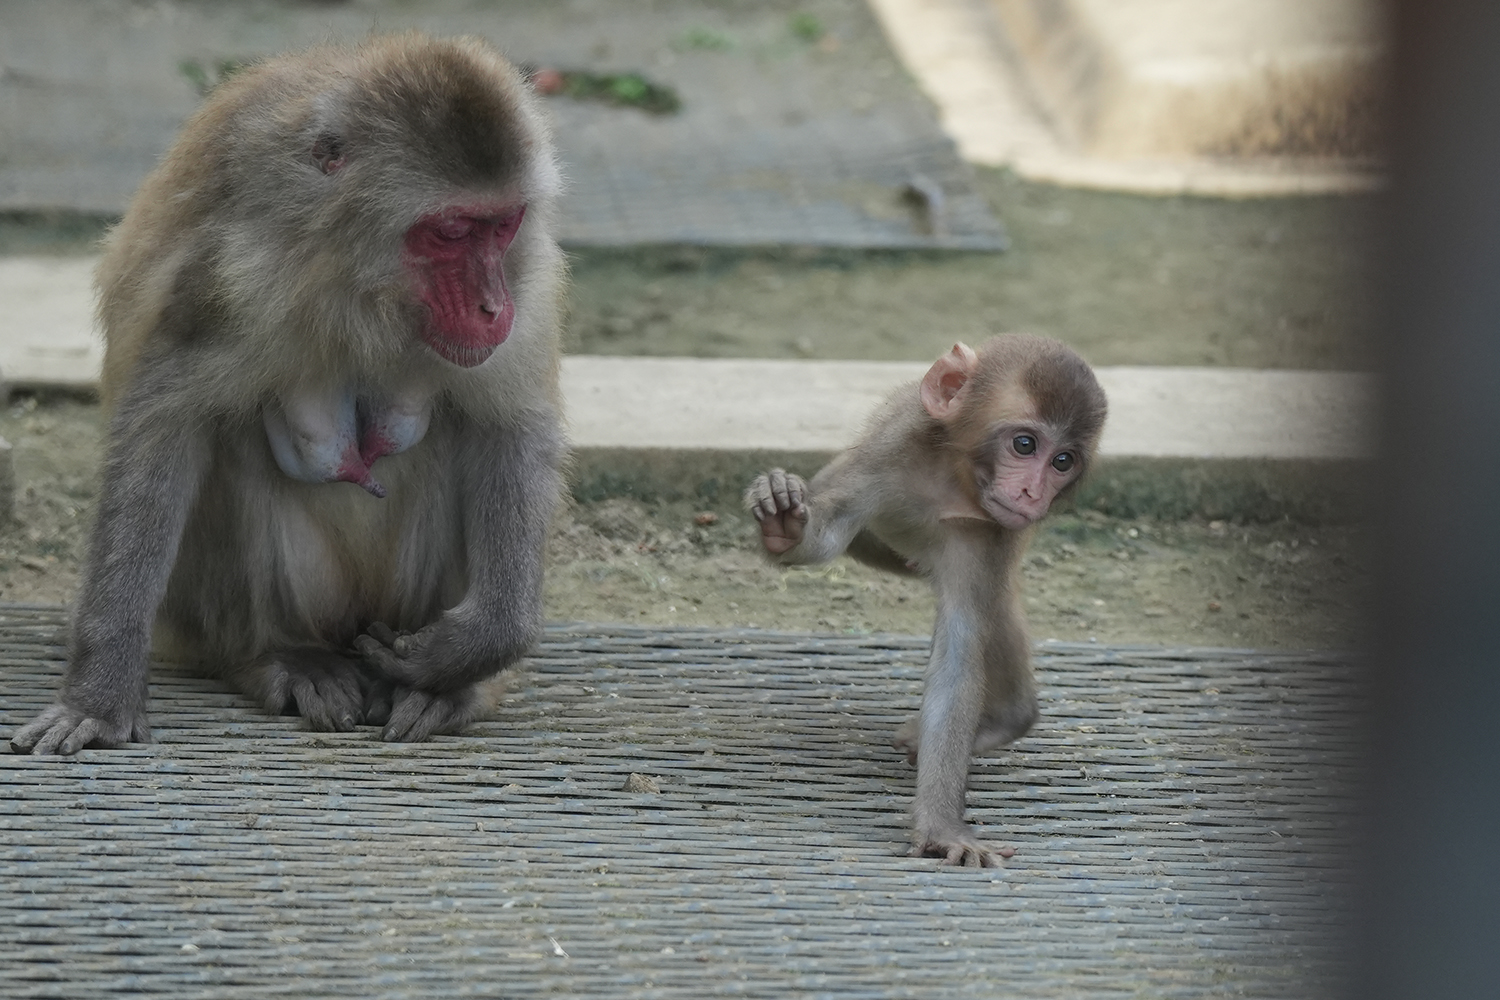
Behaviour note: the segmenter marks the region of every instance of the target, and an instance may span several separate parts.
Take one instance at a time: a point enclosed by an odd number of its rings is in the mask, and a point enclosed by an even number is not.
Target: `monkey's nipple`
[[[383,499],[387,496],[387,491],[385,487],[371,476],[367,474],[363,480],[359,481],[359,485],[376,498]]]
[[[352,483],[361,487],[375,497],[382,499],[388,495],[385,487],[375,479],[369,466],[361,462],[357,464],[349,463],[340,467],[335,477],[335,481]]]

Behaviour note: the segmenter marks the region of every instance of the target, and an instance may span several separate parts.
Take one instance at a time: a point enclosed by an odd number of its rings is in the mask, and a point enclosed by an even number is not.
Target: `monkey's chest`
[[[430,422],[432,399],[425,391],[382,392],[362,391],[352,386],[305,388],[273,398],[263,407],[263,421],[274,459],[281,470],[291,478],[308,483],[351,482],[381,498],[387,490],[374,478],[372,467],[379,458],[408,450],[425,436]]]

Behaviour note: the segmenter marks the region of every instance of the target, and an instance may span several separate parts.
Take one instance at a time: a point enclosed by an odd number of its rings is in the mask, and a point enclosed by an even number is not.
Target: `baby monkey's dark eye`
[[[1073,468],[1075,461],[1074,456],[1068,452],[1063,452],[1056,455],[1051,462],[1052,467],[1060,472],[1068,472]]]
[[[1036,441],[1031,435],[1018,435],[1013,440],[1013,447],[1018,454],[1023,455],[1030,455],[1034,453],[1036,449]]]

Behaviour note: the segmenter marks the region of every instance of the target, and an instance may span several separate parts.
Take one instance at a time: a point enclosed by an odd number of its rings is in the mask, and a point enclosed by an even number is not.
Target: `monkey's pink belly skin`
[[[350,482],[360,486],[376,497],[385,497],[386,489],[373,477],[372,466],[380,457],[405,451],[420,441],[427,431],[430,418],[430,401],[419,395],[396,399],[361,396],[351,390],[289,394],[264,406],[263,419],[271,449],[279,469],[292,478],[307,483]]]

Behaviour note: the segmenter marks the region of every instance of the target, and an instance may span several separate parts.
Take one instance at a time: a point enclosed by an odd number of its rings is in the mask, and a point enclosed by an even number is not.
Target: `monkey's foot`
[[[975,836],[973,829],[963,823],[925,831],[919,830],[915,831],[911,856],[939,857],[944,864],[965,867],[1002,867],[1002,859],[1014,856],[1014,849],[1008,846],[994,847],[980,840]]]
[[[128,721],[114,722],[93,716],[64,704],[54,704],[45,710],[33,721],[15,733],[9,744],[13,753],[47,755],[73,755],[86,747],[113,748],[128,743],[150,743],[152,739],[145,712],[137,712]]]
[[[1037,702],[1033,699],[1008,706],[999,714],[981,717],[973,742],[972,753],[981,754],[1009,744],[1029,731],[1038,715]],[[919,757],[920,711],[900,726],[892,738],[892,746],[906,754],[909,764],[915,765]]]
[[[973,752],[978,754],[1007,745],[1029,732],[1039,716],[1039,707],[1035,694],[1022,697],[1018,697],[993,708],[981,717],[974,741]]]
[[[371,683],[358,661],[324,649],[305,648],[279,651],[260,663],[229,671],[227,678],[271,713],[302,715],[310,729],[317,731],[349,732],[364,720]]]
[[[458,733],[481,713],[483,700],[474,685],[443,694],[414,689],[397,689],[389,718],[381,734],[382,740],[389,742],[423,742],[435,735],[444,735]]]
[[[892,744],[896,749],[905,752],[909,764],[915,765],[918,758],[920,722],[920,713],[912,717],[898,728],[892,739]]]

